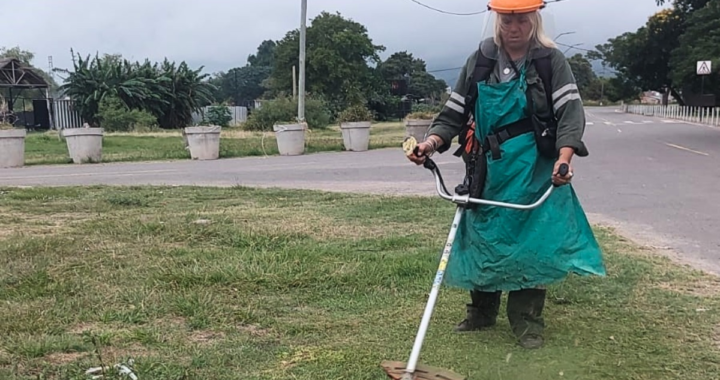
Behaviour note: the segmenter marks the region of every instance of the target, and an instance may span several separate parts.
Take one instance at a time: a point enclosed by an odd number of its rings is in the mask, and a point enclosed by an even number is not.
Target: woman
[[[474,125],[470,137],[483,142],[486,150],[481,151],[486,167],[486,176],[481,188],[482,198],[524,204],[534,203],[552,183],[558,187],[540,207],[533,210],[515,210],[481,205],[466,210],[458,231],[446,272],[446,284],[469,290],[472,302],[467,305],[467,318],[456,327],[456,331],[472,331],[492,326],[496,323],[502,291],[508,292],[507,315],[512,329],[522,347],[537,348],[543,346],[545,286],[562,280],[571,272],[582,276],[605,275],[602,253],[571,185],[573,155],[588,156],[582,140],[585,122],[583,105],[571,70],[564,56],[544,33],[540,11],[544,6],[543,0],[490,0],[489,11],[496,13],[493,37],[484,39],[478,50],[469,57],[451,97],[430,128],[426,140],[418,145],[420,154],[408,157],[417,164],[422,164],[426,155],[445,152],[466,125]],[[541,115],[552,115],[557,124],[556,135],[547,154],[540,148],[540,134],[533,129],[539,125],[545,128],[549,119]],[[495,64],[488,73],[487,81],[473,82],[479,58],[490,58]],[[490,143],[503,129],[521,131],[508,138]],[[562,163],[571,167],[567,175],[561,176],[557,170]],[[468,162],[471,151],[466,149],[462,157]],[[539,70],[541,62],[548,62],[547,70]],[[467,95],[477,89],[477,101]]]

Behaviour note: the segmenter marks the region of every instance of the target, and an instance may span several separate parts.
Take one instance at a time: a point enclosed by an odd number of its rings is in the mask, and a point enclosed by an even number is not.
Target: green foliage
[[[181,128],[191,124],[193,113],[205,105],[211,103],[214,86],[205,81],[207,74],[200,74],[202,67],[192,71],[184,61],[178,65],[165,59],[162,64],[152,64],[147,60],[142,64],[138,62],[132,63],[118,56],[90,57],[84,58],[78,55],[72,72],[64,70],[68,75],[66,82],[59,89],[72,99],[82,118],[92,126],[99,126],[99,105],[106,96],[117,97],[130,109],[144,110],[154,115],[160,128]]]
[[[698,80],[695,74],[695,61],[720,59],[716,48],[720,42],[720,37],[717,33],[718,27],[717,0],[655,0],[658,5],[672,3],[672,7],[658,12],[648,19],[647,23],[636,31],[626,33],[611,39],[605,44],[597,46],[598,56],[611,67],[617,71],[617,76],[622,83],[622,93],[631,88],[646,90],[655,90],[663,92],[667,88],[680,103],[685,104],[678,90],[689,87],[691,91],[699,91]]]
[[[249,56],[247,60],[250,67],[272,67],[274,63],[275,49],[277,45],[275,41],[271,40],[265,40],[257,47],[257,53]]]
[[[254,110],[243,125],[243,129],[257,131],[272,131],[272,127],[277,123],[295,123],[297,119],[298,104],[297,100],[284,96],[264,102],[260,108]],[[323,129],[330,125],[331,117],[323,100],[307,97],[305,101],[305,119],[311,129]]]
[[[202,122],[223,127],[227,127],[232,119],[232,114],[228,108],[224,106],[210,106],[205,114]]]
[[[442,109],[442,105],[433,105],[422,103],[416,103],[411,106],[411,111],[406,117],[406,119],[421,120],[433,120]]]
[[[214,98],[219,101],[227,102],[236,105],[241,105],[245,102],[252,101],[261,97],[266,90],[263,86],[263,82],[269,77],[271,71],[271,67],[255,66],[244,66],[230,69],[227,73],[218,73],[210,82],[218,88],[214,93]]]
[[[336,115],[351,104],[350,98],[359,95],[366,99],[370,98],[374,90],[373,79],[374,71],[368,66],[368,62],[380,62],[379,52],[386,50],[383,46],[375,45],[369,36],[366,27],[361,24],[345,18],[338,14],[323,12],[313,20],[307,29],[307,39],[313,43],[307,45],[306,75],[308,92],[324,98],[332,115]],[[289,94],[293,88],[292,67],[299,67],[299,30],[294,30],[287,33],[285,37],[277,43],[275,50],[275,61],[269,84],[274,93],[284,92]]]
[[[340,113],[337,121],[341,123],[348,122],[356,122],[373,121],[373,115],[371,111],[364,105],[360,104],[355,104],[347,108]]]
[[[125,132],[140,129],[145,129],[153,127],[157,122],[155,117],[150,113],[146,111],[137,109],[129,109],[118,97],[112,96],[107,96],[99,103],[98,120],[99,124],[106,132]]]
[[[700,93],[703,87],[701,83],[704,79],[704,88],[705,93],[714,93],[720,97],[720,77],[717,68],[720,64],[720,0],[712,0],[703,8],[691,14],[688,18],[686,31],[679,39],[679,47],[672,52],[670,65],[673,69],[671,75],[673,83],[682,83],[684,87],[695,93]],[[711,60],[714,73],[703,78],[696,74],[696,61]]]
[[[583,98],[587,98],[589,87],[597,80],[597,76],[593,70],[590,61],[581,54],[576,54],[568,59],[568,62],[575,77],[578,88]]]
[[[426,71],[426,64],[422,59],[414,58],[412,54],[405,51],[401,51],[393,54],[385,61],[380,64],[378,68],[382,76],[386,81],[407,79],[408,83],[408,91],[411,96],[418,98],[428,98],[433,99],[439,97],[444,92],[447,86],[444,80],[437,79]]]

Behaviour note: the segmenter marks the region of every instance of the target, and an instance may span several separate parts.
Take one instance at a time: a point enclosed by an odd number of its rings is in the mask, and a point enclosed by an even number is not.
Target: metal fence
[[[84,122],[78,111],[73,106],[73,101],[66,99],[53,99],[51,104],[51,115],[53,121],[52,128],[57,130],[79,128],[83,127]]]
[[[661,118],[691,122],[716,126],[720,126],[720,108],[716,107],[691,107],[675,105],[624,105],[624,112],[647,116],[661,117]]]

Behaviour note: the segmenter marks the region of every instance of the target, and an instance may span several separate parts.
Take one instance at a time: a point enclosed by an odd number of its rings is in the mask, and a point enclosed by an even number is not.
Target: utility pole
[[[299,73],[298,106],[298,122],[303,123],[305,120],[305,69],[306,47],[306,30],[307,8],[307,0],[301,0],[301,23],[300,38],[299,61]]]

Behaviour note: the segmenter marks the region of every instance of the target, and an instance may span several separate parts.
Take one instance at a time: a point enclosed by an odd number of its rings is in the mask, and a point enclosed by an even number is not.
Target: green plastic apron
[[[572,273],[583,276],[592,275],[605,275],[602,252],[571,184],[556,188],[548,199],[538,208],[531,210],[518,210],[481,205],[473,210],[466,210],[459,226],[446,273],[446,285],[470,290],[491,291],[510,291],[548,285],[562,280]],[[551,185],[554,161],[538,154],[533,133],[528,133],[505,141],[501,146],[502,158],[493,161],[490,151],[486,153],[488,162],[483,198],[492,200],[523,204],[535,203]],[[523,67],[518,78],[508,82],[496,84],[479,83],[476,110],[476,136],[482,142],[488,133],[525,117],[526,95],[527,84]]]

